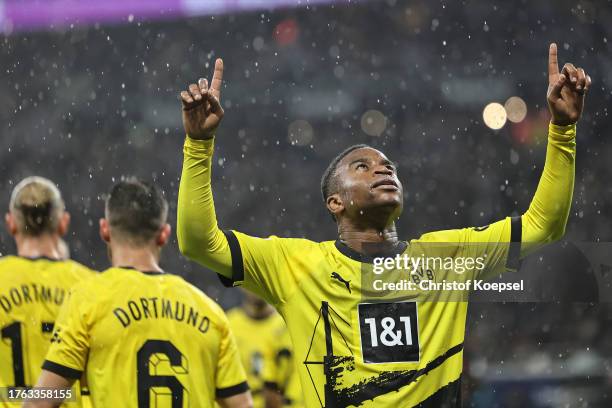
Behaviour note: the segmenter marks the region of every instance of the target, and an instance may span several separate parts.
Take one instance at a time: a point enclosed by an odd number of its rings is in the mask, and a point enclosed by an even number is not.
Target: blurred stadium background
[[[479,225],[525,210],[535,189],[544,160],[548,113],[545,105],[547,45],[553,40],[559,44],[560,62],[570,61],[587,69],[594,81],[579,128],[576,188],[566,238],[575,241],[612,241],[611,122],[609,115],[612,97],[612,1],[408,1],[186,0],[124,1],[46,0],[0,0],[0,68],[1,190],[0,206],[7,208],[10,191],[21,178],[38,173],[59,183],[74,219],[68,241],[74,258],[101,270],[109,265],[97,231],[104,192],[125,174],[158,181],[171,203],[174,224],[183,142],[177,93],[192,80],[211,75],[211,60],[223,56],[226,70],[222,101],[227,113],[218,135],[214,188],[220,224],[256,235],[304,236],[317,240],[335,239],[335,231],[320,197],[319,178],[330,159],[340,150],[353,143],[368,143],[380,148],[400,164],[400,175],[406,190],[405,212],[398,225],[401,238],[409,239],[430,230]],[[612,398],[612,306],[604,301],[597,303],[472,303],[466,341],[466,407],[608,407]],[[164,267],[198,285],[227,308],[238,303],[239,292],[222,289],[213,275],[179,257],[175,241],[165,252]],[[0,235],[0,253],[5,254],[16,250],[4,230]]]

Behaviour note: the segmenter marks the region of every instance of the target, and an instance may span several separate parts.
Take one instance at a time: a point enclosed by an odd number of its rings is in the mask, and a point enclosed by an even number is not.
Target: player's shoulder
[[[94,276],[95,272],[87,267],[73,260],[60,260],[43,257],[31,258],[12,255],[8,255],[0,258],[0,273],[13,273],[23,272],[31,274],[36,274],[42,271],[47,271],[58,277],[62,282],[66,277],[70,280],[79,280],[88,278]]]
[[[6,255],[0,257],[0,272],[6,269],[7,267],[20,261],[22,258],[12,255]]]
[[[78,273],[83,275],[83,278],[79,280],[72,286],[71,291],[72,294],[77,293],[82,293],[86,296],[93,293],[94,294],[98,292],[102,288],[109,288],[108,280],[108,276],[103,273],[98,273],[88,269],[84,270],[80,270]]]
[[[70,271],[79,277],[79,278],[84,279],[90,278],[99,274],[92,269],[83,264],[71,259],[65,259],[67,260],[56,261],[61,264],[63,268]]]
[[[301,251],[316,250],[321,243],[306,238],[292,237],[281,237],[276,235],[272,235],[265,237],[258,237],[252,236],[236,231],[231,231],[233,235],[237,237],[239,242],[241,245],[250,244],[263,244],[268,243],[286,250],[296,250]]]
[[[6,282],[10,277],[15,275],[16,272],[19,272],[21,262],[24,259],[13,255],[7,255],[0,257],[0,276],[2,276],[1,281]]]
[[[225,312],[219,304],[200,289],[186,280],[181,276],[168,273],[164,278],[168,280],[170,286],[185,300],[189,300],[193,303],[196,303],[201,309],[205,309],[215,317],[218,319],[227,320]]]
[[[445,243],[460,242],[462,235],[466,229],[449,229],[445,230],[441,230],[428,232],[421,235],[418,239],[414,239],[409,242],[414,243]]]
[[[473,226],[455,229],[440,230],[426,233],[422,235],[418,239],[409,241],[412,243],[462,243],[466,241],[481,239],[478,233],[486,234],[487,232],[496,231],[510,226],[510,218],[506,216],[506,218],[490,224],[478,226]]]

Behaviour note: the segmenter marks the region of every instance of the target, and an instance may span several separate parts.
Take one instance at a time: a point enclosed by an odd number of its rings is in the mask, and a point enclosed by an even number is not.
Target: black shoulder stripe
[[[516,216],[511,218],[511,230],[510,245],[508,253],[507,266],[508,269],[517,270],[520,265],[520,253],[522,238],[522,221],[520,216]]]
[[[80,379],[82,375],[82,371],[78,370],[47,360],[45,360],[42,366],[43,369],[52,372],[61,376],[68,379]]]
[[[242,282],[244,279],[244,266],[241,248],[238,240],[233,232],[228,230],[224,230],[223,232],[226,237],[230,249],[232,264],[232,277],[231,279],[221,275],[218,276],[222,284],[226,287],[233,287],[235,282]]]
[[[249,390],[248,382],[244,381],[244,382],[237,384],[233,386],[222,388],[217,388],[215,394],[217,398],[228,398],[245,392]]]
[[[511,242],[518,243],[522,242],[522,220],[521,216],[517,216],[515,217],[511,217]]]

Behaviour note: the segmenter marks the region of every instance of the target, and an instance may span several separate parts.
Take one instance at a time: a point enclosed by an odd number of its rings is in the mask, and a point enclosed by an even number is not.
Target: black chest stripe
[[[350,387],[342,389],[335,389],[336,383],[344,369],[342,366],[347,364],[347,359],[354,359],[351,357],[334,357],[328,371],[332,374],[328,378],[326,397],[326,407],[342,407],[350,405],[359,405],[366,401],[372,400],[377,397],[392,392],[397,392],[401,388],[418,380],[421,376],[426,375],[433,370],[440,366],[451,357],[459,353],[463,350],[463,342],[450,348],[443,354],[430,361],[426,366],[421,369],[415,370],[409,370],[389,371],[383,372],[377,376],[362,380],[361,382]]]

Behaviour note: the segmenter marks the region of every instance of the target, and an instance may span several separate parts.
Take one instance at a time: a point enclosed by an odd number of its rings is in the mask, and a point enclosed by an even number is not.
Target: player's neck
[[[368,227],[356,227],[350,223],[346,222],[339,223],[339,240],[352,249],[360,253],[368,255],[376,254],[395,247],[398,242],[397,232],[394,223],[384,228]]]
[[[58,250],[58,237],[51,235],[45,235],[34,237],[20,235],[15,237],[18,255],[22,257],[33,258],[45,257],[52,259],[61,259],[61,256]]]
[[[140,271],[149,272],[163,272],[158,263],[159,261],[159,249],[147,246],[143,247],[131,247],[123,245],[112,245],[110,249],[111,260],[113,267],[129,267]]]

